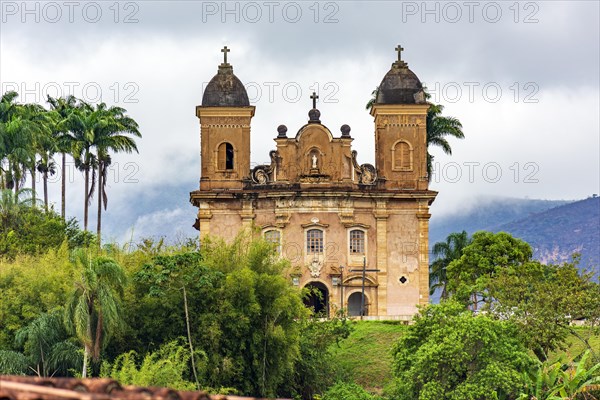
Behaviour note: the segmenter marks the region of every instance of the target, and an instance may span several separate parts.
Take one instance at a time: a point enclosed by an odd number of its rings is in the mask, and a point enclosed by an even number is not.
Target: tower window
[[[365,232],[361,230],[356,229],[351,231],[350,232],[349,245],[349,249],[351,254],[365,254]]]
[[[397,170],[401,170],[408,171],[412,170],[412,148],[410,144],[405,141],[399,141],[394,145],[393,152],[393,169]]]
[[[221,170],[234,170],[234,150],[233,146],[229,143],[225,142],[220,144],[218,148],[218,168]]]
[[[311,229],[306,232],[306,238],[307,254],[323,254],[323,231],[319,229]]]

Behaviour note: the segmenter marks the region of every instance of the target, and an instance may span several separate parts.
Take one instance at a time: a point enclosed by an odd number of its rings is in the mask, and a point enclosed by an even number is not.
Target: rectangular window
[[[349,249],[351,254],[365,254],[365,235],[364,231],[360,230],[351,230],[350,233]]]
[[[323,254],[323,231],[316,229],[308,230],[306,236],[307,254]]]
[[[281,254],[281,236],[280,231],[276,230],[269,230],[264,233],[265,240],[273,244],[275,246],[277,254]]]

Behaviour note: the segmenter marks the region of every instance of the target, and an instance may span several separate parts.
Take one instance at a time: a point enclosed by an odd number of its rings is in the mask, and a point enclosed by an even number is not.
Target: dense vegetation
[[[111,376],[126,384],[170,386],[181,389],[204,388],[213,392],[329,399],[465,399],[595,398],[600,378],[595,330],[600,319],[599,285],[578,271],[575,262],[548,266],[532,260],[530,246],[504,233],[481,232],[469,238],[457,233],[438,247],[440,258],[432,264],[439,277],[433,284],[446,286],[448,301],[422,309],[411,326],[380,322],[351,323],[341,315],[323,322],[303,306],[302,293],[284,278],[288,263],[277,258],[270,244],[245,233],[229,244],[216,240],[203,242],[201,252],[194,241],[172,247],[148,239],[127,250],[114,244],[101,247],[74,240],[82,234],[76,227],[69,228],[56,213],[39,210],[25,201],[17,203],[8,215],[39,215],[22,229],[25,237],[58,220],[44,247],[32,249],[24,245],[14,245],[15,253],[5,255],[0,262],[0,372],[46,376]],[[555,354],[568,346],[578,351],[558,359]],[[586,319],[587,329],[574,329],[572,320]],[[0,235],[0,246],[11,240]]]
[[[76,168],[84,174],[84,209],[83,230],[87,233],[88,227],[89,206],[95,193],[97,200],[97,243],[101,243],[102,210],[106,209],[108,201],[107,190],[107,173],[114,153],[138,151],[134,137],[141,137],[137,122],[126,114],[127,110],[114,106],[110,107],[103,103],[93,105],[71,96],[56,99],[48,96],[49,110],[38,104],[18,104],[18,92],[10,91],[0,96],[0,190],[13,190],[17,202],[29,175],[31,188],[30,202],[34,207],[38,202],[37,177],[41,175],[43,187],[43,202],[45,211],[49,211],[48,188],[49,177],[60,171],[61,176],[61,218],[66,221],[66,190],[67,184],[66,167],[67,157],[72,157]],[[56,165],[55,157],[61,154],[61,166]]]
[[[324,391],[335,382],[329,347],[349,334],[349,326],[343,317],[321,322],[304,307],[301,292],[289,283],[284,273],[289,264],[277,257],[271,244],[242,234],[230,245],[217,240],[204,242],[200,253],[194,241],[168,248],[163,243],[145,239],[137,248],[126,251],[116,245],[107,245],[100,249],[95,245],[70,246],[66,226],[59,224],[42,250],[17,252],[0,260],[0,373],[36,374],[42,376],[112,376],[127,384],[150,385],[166,385],[182,389],[204,388],[216,392],[268,396],[282,395],[309,398]],[[45,212],[24,204],[18,204],[19,213],[40,212],[41,226],[61,218],[51,211]],[[31,234],[39,226],[31,226]],[[0,246],[8,240],[0,238]]]

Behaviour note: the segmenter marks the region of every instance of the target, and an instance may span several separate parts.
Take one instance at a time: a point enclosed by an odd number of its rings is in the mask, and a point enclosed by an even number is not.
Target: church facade
[[[397,47],[398,57],[381,82],[370,113],[374,119],[375,165],[358,163],[358,154],[352,147],[351,128],[344,124],[336,134],[321,122],[315,94],[307,123],[291,135],[285,125],[278,126],[269,165],[250,166],[251,122],[255,112],[242,83],[234,74],[232,65],[227,62],[227,47],[224,47],[225,60],[205,89],[201,105],[195,108],[200,123],[201,165],[199,189],[190,193],[190,200],[198,209],[196,224],[201,239],[207,235],[231,238],[241,229],[254,228],[275,245],[279,253],[291,261],[290,280],[299,287],[311,287],[322,294],[308,299],[306,304],[326,314],[343,307],[352,315],[381,318],[410,319],[417,311],[416,306],[429,302],[428,236],[429,208],[437,193],[428,189],[426,127],[427,104],[421,82],[400,57],[402,47]]]

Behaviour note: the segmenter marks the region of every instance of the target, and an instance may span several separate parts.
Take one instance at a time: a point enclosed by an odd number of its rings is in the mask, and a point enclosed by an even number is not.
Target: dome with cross
[[[202,106],[215,107],[238,107],[249,106],[249,99],[245,88],[241,81],[234,75],[232,65],[227,62],[227,54],[230,50],[226,46],[221,50],[224,54],[224,62],[219,65],[217,74],[211,80],[206,87],[203,95]]]
[[[401,59],[401,53],[403,49],[400,45],[395,49],[398,53],[398,60],[392,64],[390,71],[386,74],[378,88],[375,104],[420,104],[425,103],[425,97],[422,84],[416,74],[409,69],[407,63]]]

